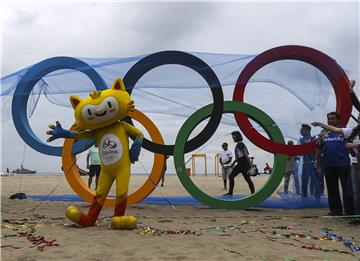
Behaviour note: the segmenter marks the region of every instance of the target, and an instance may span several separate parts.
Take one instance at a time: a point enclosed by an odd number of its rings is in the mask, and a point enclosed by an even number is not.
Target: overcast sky
[[[62,55],[78,57],[125,57],[165,50],[173,50],[223,53],[256,54],[277,46],[292,44],[309,46],[325,53],[337,60],[340,65],[351,72],[350,76],[359,82],[359,5],[357,1],[344,3],[328,2],[309,2],[305,3],[289,2],[260,2],[235,2],[231,3],[211,2],[193,3],[189,2],[115,3],[87,3],[86,1],[49,3],[45,1],[36,3],[20,3],[16,1],[9,1],[2,4],[2,76],[6,75],[47,58]],[[11,124],[2,126],[2,170],[18,168],[24,146]],[[60,161],[49,156],[43,156],[27,147],[26,151],[25,166],[39,171],[58,172]],[[50,121],[58,119],[72,121],[72,110],[62,110],[62,115],[52,115],[57,110],[55,105],[49,105],[43,100],[31,122],[36,125],[37,119],[46,118]],[[166,123],[171,121],[182,122],[169,116],[155,119],[161,130],[166,129]],[[164,134],[168,142],[173,142],[178,130],[166,130]],[[219,148],[219,140],[214,147],[208,147],[208,153],[215,153]],[[33,127],[35,132],[44,137],[42,128]],[[272,157],[265,153],[260,164]],[[147,161],[151,162],[150,154],[146,154]],[[136,171],[141,172],[140,166]],[[211,164],[210,171],[214,170]]]

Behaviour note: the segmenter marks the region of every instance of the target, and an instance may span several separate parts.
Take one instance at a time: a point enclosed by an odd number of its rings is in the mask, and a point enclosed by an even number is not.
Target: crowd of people
[[[300,130],[300,138],[297,144],[303,144],[315,141],[316,145],[315,151],[307,154],[296,156],[288,156],[284,177],[284,193],[289,194],[289,183],[292,178],[294,187],[294,193],[304,198],[308,197],[308,194],[312,195],[315,199],[319,199],[324,193],[326,183],[328,202],[330,212],[327,214],[332,216],[351,215],[360,215],[360,168],[358,164],[360,155],[357,150],[360,148],[360,113],[358,114],[358,125],[352,128],[338,125],[342,117],[336,112],[331,112],[327,114],[327,124],[316,122],[311,123],[312,126],[323,128],[318,136],[311,136],[311,126],[307,124],[302,124]],[[247,148],[239,131],[234,131],[231,133],[235,146],[234,153],[230,150],[227,143],[222,143],[222,150],[220,153],[220,161],[222,172],[222,176],[224,189],[229,191],[223,196],[231,196],[234,192],[235,177],[241,173],[248,185],[251,194],[255,193],[255,189],[254,184],[251,178],[251,169],[254,165],[250,156]],[[89,175],[88,186],[91,187],[93,177],[95,176],[95,189],[96,189],[101,169],[98,148],[95,146],[89,150],[87,157],[87,167],[89,170]],[[351,98],[355,107],[360,111],[360,103],[353,90],[356,81],[350,81],[349,89]],[[162,175],[161,186],[163,186],[165,176],[167,155],[163,161],[165,161],[164,168]],[[294,145],[294,141],[290,140],[287,143],[289,147]],[[341,200],[339,188],[339,180],[342,190],[342,200]],[[354,219],[354,223],[360,224],[360,219]]]
[[[335,216],[348,215],[346,216],[360,215],[360,168],[358,164],[360,155],[358,151],[360,148],[360,112],[357,121],[358,125],[352,128],[338,125],[342,117],[336,112],[331,112],[327,114],[327,124],[316,122],[311,123],[312,126],[323,128],[318,136],[311,136],[311,126],[308,124],[301,124],[299,144],[303,144],[315,141],[316,145],[315,151],[307,154],[296,156],[288,156],[284,177],[284,194],[289,193],[289,184],[291,178],[295,186],[294,193],[304,198],[308,197],[309,192],[315,199],[319,199],[324,193],[326,183],[328,202],[330,211],[328,215]],[[242,141],[242,137],[240,131],[233,131],[232,136],[235,143],[235,158],[232,152],[228,148],[228,144],[224,143],[222,145],[223,150],[220,154],[220,163],[222,167],[222,176],[224,183],[224,188],[227,189],[227,178],[229,181],[229,191],[224,195],[232,195],[234,188],[234,178],[241,173],[244,177],[249,186],[251,194],[255,192],[253,183],[249,174],[249,170],[252,163],[250,159],[248,151],[245,145]],[[356,81],[351,80],[349,87],[351,99],[355,107],[360,111],[360,103],[353,90]],[[342,190],[342,200],[341,200],[339,188],[339,180]],[[353,224],[360,224],[360,219],[354,219]],[[286,143],[290,146],[294,145],[294,141],[290,140]]]

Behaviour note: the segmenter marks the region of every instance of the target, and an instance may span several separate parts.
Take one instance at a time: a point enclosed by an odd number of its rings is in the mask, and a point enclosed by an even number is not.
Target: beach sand
[[[320,240],[322,228],[326,228],[346,239],[350,238],[353,243],[360,246],[360,227],[348,225],[342,219],[323,217],[328,212],[327,208],[290,210],[254,208],[250,210],[219,210],[201,206],[179,206],[175,209],[169,205],[156,205],[138,204],[127,207],[127,214],[138,216],[138,228],[128,231],[111,230],[110,223],[113,208],[104,208],[101,213],[97,225],[89,228],[78,228],[65,218],[66,207],[73,204],[87,212],[89,203],[74,202],[22,200],[10,200],[9,196],[20,191],[28,195],[43,194],[73,194],[72,190],[63,176],[40,176],[34,175],[1,177],[1,213],[2,217],[1,254],[2,260],[209,260],[359,260],[360,251],[353,252],[342,243],[331,240]],[[189,195],[176,176],[167,176],[164,187],[159,187],[150,196],[160,196]],[[197,176],[192,179],[202,190],[213,195],[220,195],[224,193],[221,178],[212,176],[205,177]],[[147,176],[131,176],[130,193],[140,186]],[[248,188],[242,177],[237,177],[235,193],[248,193]],[[266,181],[267,175],[253,178],[257,189]]]

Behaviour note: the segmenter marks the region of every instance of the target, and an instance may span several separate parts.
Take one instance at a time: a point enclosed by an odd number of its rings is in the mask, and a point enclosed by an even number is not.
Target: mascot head
[[[112,88],[107,90],[91,92],[88,98],[82,99],[78,96],[71,96],[70,101],[74,110],[76,121],[78,125],[77,128],[81,130],[93,130],[105,127],[111,125],[127,116],[128,112],[135,108],[134,103],[130,96],[126,90],[122,78],[117,78],[114,82]]]

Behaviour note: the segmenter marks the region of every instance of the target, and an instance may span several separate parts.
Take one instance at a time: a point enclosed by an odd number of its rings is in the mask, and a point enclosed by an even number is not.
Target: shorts
[[[99,165],[90,165],[89,172],[89,176],[92,177],[96,175],[98,177],[99,177],[101,169],[101,166]]]
[[[228,177],[232,171],[232,167],[230,166],[228,166],[224,167],[223,165],[222,170],[222,177],[224,180],[228,178]]]

